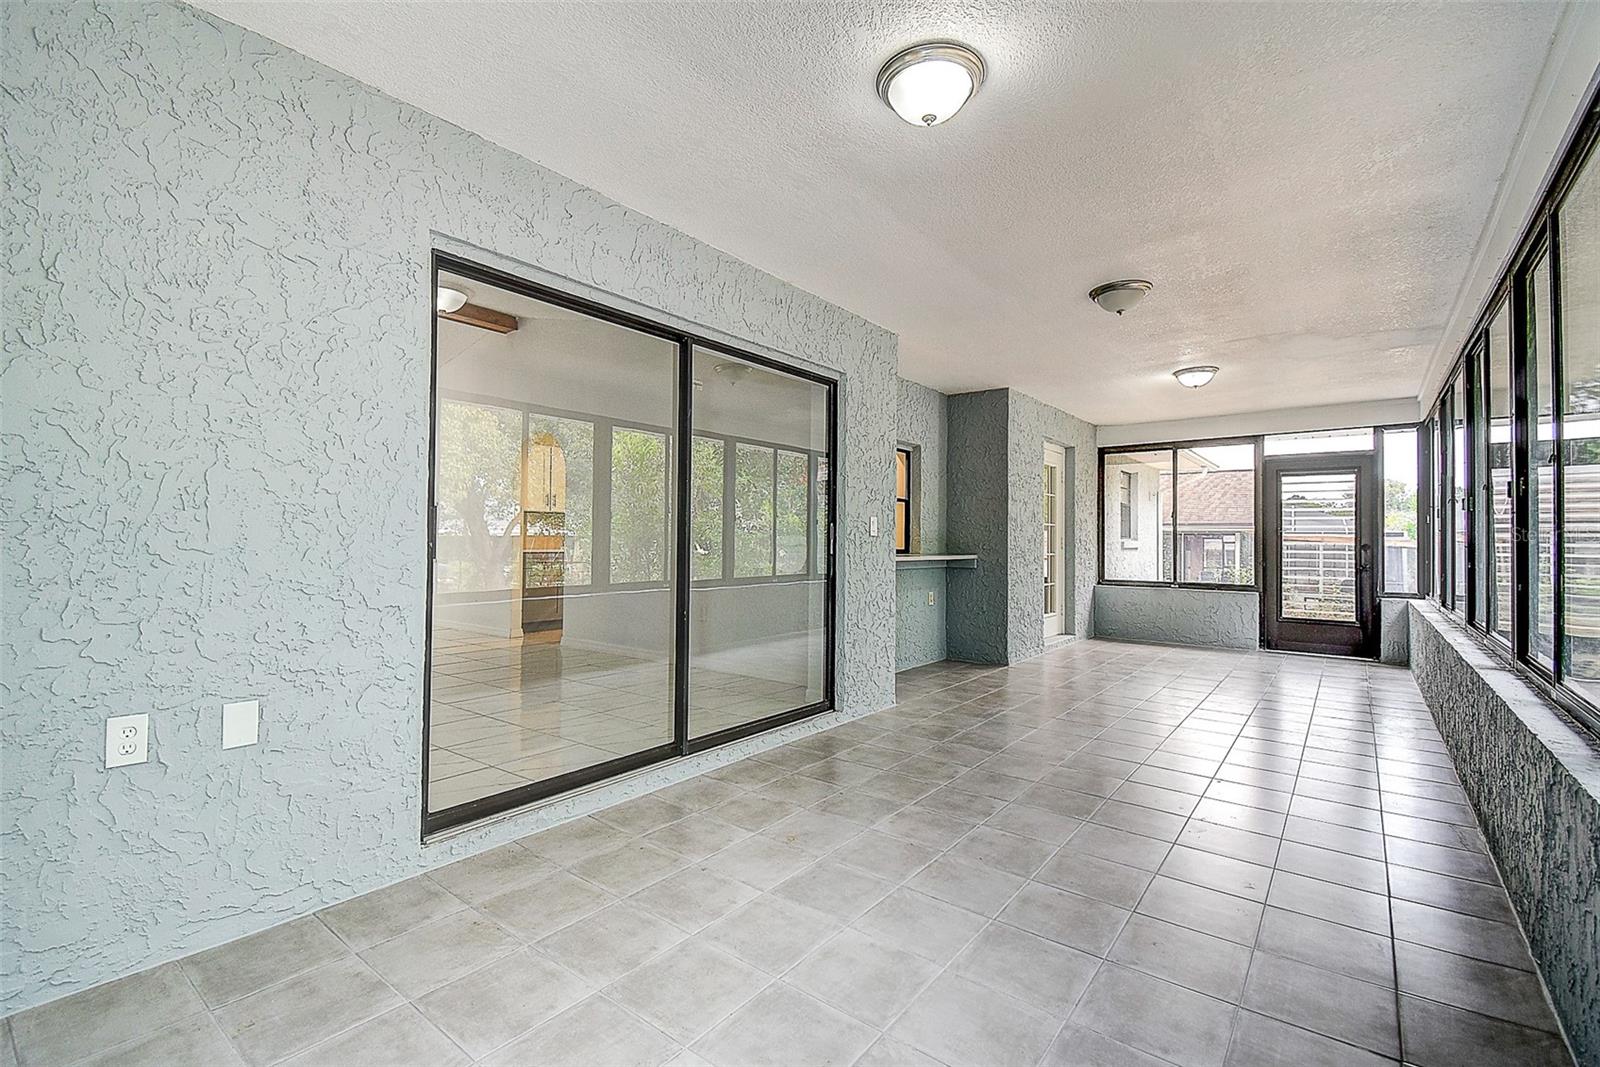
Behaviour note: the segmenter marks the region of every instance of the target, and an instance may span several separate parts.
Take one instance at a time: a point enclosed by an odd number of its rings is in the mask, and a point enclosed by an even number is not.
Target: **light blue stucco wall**
[[[1259,593],[1252,591],[1110,585],[1094,586],[1094,631],[1097,636],[1138,641],[1249,649],[1259,647]]]
[[[914,448],[919,469],[913,485],[915,516],[912,552],[936,555],[945,551],[947,486],[945,472],[947,441],[947,397],[941,392],[905,379],[898,379],[898,444]]]
[[[975,570],[952,571],[949,576],[949,646],[951,657],[989,663],[1017,662],[1044,652],[1044,611],[1042,476],[1043,452],[1046,441],[1064,446],[1068,453],[1067,523],[1073,535],[1063,585],[1069,597],[1070,634],[1086,637],[1091,631],[1097,481],[1094,426],[1016,390],[1000,389],[949,396],[947,544],[979,556]]]
[[[941,566],[908,566],[897,567],[897,670],[903,670],[944,659],[948,657],[947,627],[948,582],[946,569]],[[930,593],[934,599],[929,603]]]
[[[913,447],[917,459],[912,489],[914,505],[912,552],[935,555],[946,551],[946,511],[947,489],[945,472],[948,418],[946,394],[911,381],[898,379],[898,444]],[[897,566],[896,583],[897,601],[896,670],[902,670],[947,658],[946,626],[947,584],[943,567],[903,566]],[[934,604],[927,603],[930,592],[934,597]]]
[[[1092,631],[1092,591],[1095,580],[1097,485],[1095,426],[1017,390],[1008,390],[1009,417],[1007,442],[1009,527],[1007,592],[1008,614],[1008,661],[1015,662],[1043,653],[1044,575],[1042,485],[1043,450],[1047,441],[1066,448],[1068,473],[1066,524],[1072,535],[1061,587],[1071,599],[1066,606],[1070,634],[1087,637]]]
[[[893,335],[545,169],[266,40],[191,9],[164,3],[0,7],[4,120],[4,529],[0,650],[1,1014],[260,929],[530,831],[574,812],[560,805],[425,847],[419,841],[430,247],[442,246],[610,303],[841,375],[839,694],[840,707],[859,713],[892,702],[895,658],[894,564],[867,521],[892,517],[892,449],[898,428]],[[104,717],[133,710],[151,713],[151,762],[107,773],[101,764]],[[219,702],[246,693],[265,700],[260,745],[225,753],[219,747]]]
[[[1009,498],[1007,439],[1010,413],[1007,389],[951,395],[948,400],[947,480],[950,506],[946,520],[947,543],[977,556],[976,567],[948,573],[947,638],[950,657],[977,663],[1007,662]]]

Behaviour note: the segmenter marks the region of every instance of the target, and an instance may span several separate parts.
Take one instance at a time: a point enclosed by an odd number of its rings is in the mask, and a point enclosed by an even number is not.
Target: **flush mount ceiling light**
[[[730,362],[720,362],[714,369],[720,375],[731,385],[736,385],[745,380],[754,368],[746,364]]]
[[[1148,280],[1126,279],[1106,283],[1097,286],[1089,292],[1089,298],[1103,309],[1119,316],[1137,304],[1154,286]]]
[[[460,310],[467,302],[469,295],[460,290],[447,287],[439,287],[436,291],[436,310],[441,313],[453,313]]]
[[[877,78],[877,94],[898,115],[910,124],[929,127],[941,124],[955,115],[983,84],[986,71],[983,59],[972,48],[951,41],[932,41],[910,47],[892,57],[881,69]]]
[[[1172,374],[1181,385],[1190,388],[1200,388],[1212,381],[1218,371],[1217,366],[1196,366],[1179,369]]]

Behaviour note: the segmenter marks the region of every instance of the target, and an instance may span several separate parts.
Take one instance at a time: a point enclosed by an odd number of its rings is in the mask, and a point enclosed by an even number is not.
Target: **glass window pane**
[[[1173,450],[1164,449],[1140,452],[1110,453],[1104,456],[1104,485],[1122,484],[1126,488],[1127,508],[1120,507],[1115,496],[1105,494],[1103,576],[1108,580],[1161,581],[1171,579],[1170,527],[1171,511],[1170,505]]]
[[[809,488],[809,457],[804,454],[779,450],[777,456],[776,532],[777,542],[776,572],[780,575],[794,575],[804,573],[807,568],[807,543]]]
[[[900,500],[895,502],[895,543],[896,551],[900,553],[909,553],[909,505],[907,501]]]
[[[1382,464],[1384,484],[1384,539],[1383,576],[1385,593],[1414,594],[1418,589],[1418,456],[1419,434],[1415,429],[1389,429],[1382,432]]]
[[[695,581],[723,578],[724,511],[726,446],[722,439],[694,436],[691,462],[691,513],[690,528],[691,576]]]
[[[1449,400],[1448,394],[1440,398],[1432,421],[1431,432],[1433,443],[1433,516],[1432,545],[1436,595],[1441,604],[1448,606],[1452,593],[1450,586],[1449,518],[1449,450],[1450,436],[1448,432]]]
[[[1249,444],[1192,447],[1178,450],[1177,523],[1179,581],[1194,583],[1250,585],[1255,582],[1255,447]]]
[[[668,434],[617,426],[612,438],[611,535],[611,583],[666,582],[669,539],[667,487],[668,477]]]
[[[1466,373],[1464,367],[1457,375],[1452,385],[1450,454],[1451,458],[1450,485],[1452,584],[1452,607],[1459,612],[1465,612],[1468,604],[1467,565],[1468,519],[1467,508],[1470,490],[1467,481],[1467,446],[1466,423],[1468,410],[1465,389]]]
[[[1600,703],[1600,166],[1593,155],[1560,209],[1561,261],[1561,316],[1563,373],[1564,511],[1561,522],[1563,542],[1564,631],[1563,669],[1568,683]]]
[[[1554,670],[1554,552],[1556,532],[1554,517],[1554,491],[1556,427],[1554,423],[1549,254],[1541,256],[1527,278],[1529,317],[1527,396],[1530,428],[1529,531],[1530,572],[1529,657],[1541,665]]]
[[[1280,455],[1359,451],[1371,451],[1374,446],[1374,432],[1371,427],[1270,435],[1264,437],[1263,448],[1265,456]]]
[[[906,450],[896,449],[896,498],[901,499],[908,499],[910,495],[910,453]]]
[[[1478,553],[1480,562],[1486,568],[1485,585],[1488,600],[1485,618],[1488,631],[1510,641],[1512,616],[1513,489],[1512,476],[1512,401],[1510,329],[1510,309],[1507,301],[1502,303],[1490,321],[1486,356],[1487,450],[1487,485],[1488,521],[1492,551]]]
[[[441,314],[436,333],[437,396],[434,453],[435,558],[429,647],[427,809],[431,814],[587,769],[670,742],[673,736],[674,598],[667,571],[671,523],[667,442],[674,417],[678,345],[468,277],[440,271],[438,283],[467,293],[471,305],[510,317],[511,330],[486,329],[482,315]],[[593,596],[594,587],[625,580],[651,581],[648,587]],[[611,429],[616,421],[653,429]]]
[[[773,449],[741,443],[735,448],[734,531],[734,576],[739,577],[771,576],[773,572],[774,500]]]
[[[689,738],[701,738],[823,701],[827,676],[826,484],[830,390],[818,383],[697,347],[693,354],[695,379],[704,384],[695,397],[692,415],[696,432],[731,439],[733,548],[733,576],[757,580],[692,586],[690,593]],[[808,536],[812,528],[819,550],[816,569],[808,572]],[[818,461],[816,493],[808,484],[813,454]]]

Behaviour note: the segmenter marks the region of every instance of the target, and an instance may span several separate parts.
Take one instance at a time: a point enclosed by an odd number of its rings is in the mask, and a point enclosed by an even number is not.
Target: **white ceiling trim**
[[[1409,396],[1387,400],[1349,404],[1310,406],[1204,418],[1101,426],[1097,428],[1097,444],[1101,447],[1179,441],[1193,441],[1236,436],[1317,431],[1413,423],[1419,420],[1421,412],[1417,401]]]

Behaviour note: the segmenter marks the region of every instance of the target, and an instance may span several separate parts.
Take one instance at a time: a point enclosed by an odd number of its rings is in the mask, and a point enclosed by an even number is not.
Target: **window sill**
[[[911,569],[933,567],[943,567],[961,569],[975,569],[977,565],[977,556],[968,554],[898,554],[895,558],[897,568]]]
[[[1139,588],[1152,588],[1260,594],[1260,588],[1256,585],[1247,585],[1122,579],[1100,579],[1096,584],[1108,586]]]

